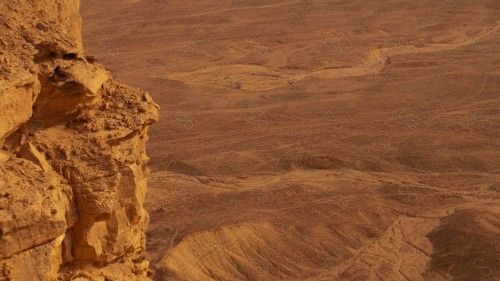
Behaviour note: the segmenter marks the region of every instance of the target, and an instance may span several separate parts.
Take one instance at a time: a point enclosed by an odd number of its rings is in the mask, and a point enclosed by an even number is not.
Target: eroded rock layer
[[[0,280],[148,280],[148,264],[140,257],[145,245],[145,230],[149,217],[143,207],[147,173],[145,147],[148,127],[159,119],[158,107],[147,93],[113,81],[108,72],[92,58],[84,55],[80,34],[81,26],[78,0],[51,0],[43,1],[18,0],[0,2],[0,250]]]

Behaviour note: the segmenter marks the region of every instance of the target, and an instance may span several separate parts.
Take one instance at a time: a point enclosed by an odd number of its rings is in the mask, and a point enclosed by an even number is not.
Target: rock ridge
[[[145,230],[150,219],[143,207],[148,173],[145,146],[149,126],[159,120],[159,107],[146,92],[116,82],[106,70],[91,57],[85,55],[81,38],[81,18],[79,12],[79,1],[48,0],[43,2],[31,0],[8,1],[0,2],[0,175],[0,280],[149,280],[148,264],[141,255],[145,247]]]

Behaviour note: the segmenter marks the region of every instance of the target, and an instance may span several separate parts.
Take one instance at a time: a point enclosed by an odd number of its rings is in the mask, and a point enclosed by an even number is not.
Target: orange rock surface
[[[148,279],[148,263],[141,258],[145,245],[145,230],[150,219],[143,206],[147,186],[146,177],[148,173],[145,149],[148,127],[159,119],[158,107],[146,92],[115,82],[104,68],[85,55],[82,46],[79,1],[52,0],[39,2],[25,0],[0,2],[0,120],[0,280],[135,280]]]

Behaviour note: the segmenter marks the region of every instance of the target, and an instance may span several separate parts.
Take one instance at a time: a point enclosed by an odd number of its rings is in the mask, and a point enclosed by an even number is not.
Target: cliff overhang
[[[148,222],[148,213],[143,209],[148,173],[145,146],[149,126],[159,119],[159,108],[146,92],[115,82],[108,71],[84,54],[81,37],[81,18],[79,14],[79,1],[53,0],[41,1],[17,0],[0,2],[0,243],[0,280],[72,280],[78,277],[86,277],[98,280],[143,280],[148,280],[148,263],[140,256],[145,247],[145,232]]]

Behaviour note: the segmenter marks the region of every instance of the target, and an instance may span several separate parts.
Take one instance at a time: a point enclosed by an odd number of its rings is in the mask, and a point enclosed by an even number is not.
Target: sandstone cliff
[[[148,127],[158,120],[158,107],[147,93],[113,81],[108,72],[92,58],[84,55],[80,34],[81,24],[78,0],[9,0],[0,2],[0,247],[0,280],[148,280],[148,264],[140,257],[145,245],[145,230],[149,218],[143,207],[147,175],[145,147]]]

